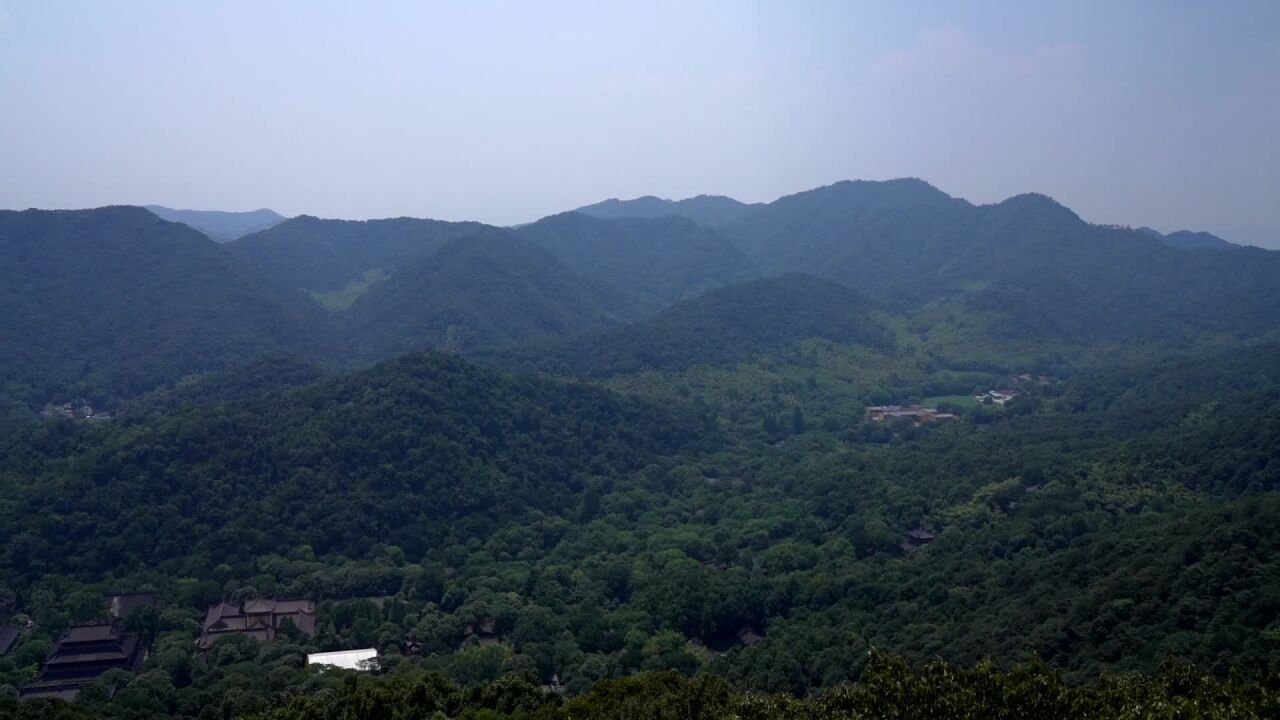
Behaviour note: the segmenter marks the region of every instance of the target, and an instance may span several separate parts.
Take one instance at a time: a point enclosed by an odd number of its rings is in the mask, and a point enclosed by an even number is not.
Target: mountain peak
[[[1013,196],[993,206],[997,210],[1013,213],[1024,219],[1038,217],[1049,220],[1063,222],[1083,222],[1077,214],[1048,195],[1035,192],[1029,192]]]
[[[780,198],[775,204],[796,200],[806,201],[818,199],[826,201],[834,200],[860,207],[900,207],[938,204],[955,202],[956,199],[920,178],[898,178],[887,180],[844,180],[825,186]]]

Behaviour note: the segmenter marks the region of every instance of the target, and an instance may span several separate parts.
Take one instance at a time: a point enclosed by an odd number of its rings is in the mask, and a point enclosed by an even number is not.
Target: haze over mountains
[[[3,214],[6,292],[12,296],[5,382],[23,387],[17,394],[43,402],[64,395],[84,381],[130,396],[184,376],[274,352],[291,352],[334,367],[373,362],[400,352],[436,348],[469,353],[631,324],[704,292],[751,280],[799,272],[836,281],[885,303],[891,312],[931,324],[933,335],[971,333],[993,341],[1128,342],[1186,343],[1209,335],[1241,341],[1275,336],[1280,309],[1280,253],[1225,243],[1211,236],[1091,225],[1046,196],[1029,194],[984,207],[951,196],[918,179],[844,182],[752,206],[709,195],[676,202],[648,198],[605,202],[508,230],[472,223],[403,218],[362,222],[296,217],[218,245],[187,229],[126,208]],[[145,372],[133,367],[134,354],[147,357]],[[101,308],[120,312],[104,320]]]

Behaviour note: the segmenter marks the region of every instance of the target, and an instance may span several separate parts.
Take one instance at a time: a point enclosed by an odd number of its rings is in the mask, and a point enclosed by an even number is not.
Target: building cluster
[[[207,611],[198,645],[201,650],[207,650],[217,640],[233,635],[245,635],[254,639],[264,641],[274,640],[287,625],[291,625],[305,637],[314,637],[316,628],[315,605],[312,600],[291,600],[254,599],[231,603],[219,603]]]
[[[1020,395],[1018,391],[1011,389],[1004,390],[995,390],[973,395],[974,399],[983,404],[990,404],[1003,405]]]
[[[158,605],[154,593],[110,593],[105,597],[106,617],[102,619],[69,623],[45,658],[34,681],[18,691],[21,699],[50,698],[73,700],[83,687],[115,668],[137,673],[145,660],[146,648],[140,635],[127,631],[125,620],[141,608]],[[309,639],[316,635],[316,605],[310,600],[249,599],[236,602],[222,602],[208,609],[196,645],[201,652],[209,650],[218,640],[233,636],[244,636],[260,641],[273,641],[290,627]],[[308,654],[306,664],[365,671],[378,669],[376,649],[367,649]],[[0,656],[8,654],[22,637],[22,629],[6,624],[0,627]]]
[[[1051,376],[1026,373],[1022,373],[1013,376],[1012,381],[1016,384],[1034,384],[1044,386],[1055,384],[1059,381]]]
[[[109,412],[95,410],[91,404],[81,399],[60,404],[50,404],[45,406],[40,415],[47,418],[83,419],[92,420],[108,420],[112,418]]]
[[[948,413],[940,412],[935,408],[931,408],[920,405],[889,405],[885,406],[870,406],[865,409],[865,418],[875,421],[887,421],[901,419],[910,420],[918,424],[928,422],[954,420],[956,415]]]

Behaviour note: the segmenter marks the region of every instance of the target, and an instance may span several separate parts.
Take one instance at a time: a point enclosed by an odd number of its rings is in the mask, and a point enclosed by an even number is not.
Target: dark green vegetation
[[[110,329],[132,343],[103,361],[140,379],[126,386],[31,356],[8,381],[14,410],[0,431],[0,614],[32,621],[13,653],[0,658],[0,705],[29,678],[67,620],[100,616],[104,590],[154,590],[164,605],[129,621],[153,647],[141,674],[112,673],[84,690],[78,707],[23,705],[21,711],[135,717],[605,717],[1266,717],[1275,715],[1280,646],[1280,277],[1275,254],[1253,249],[1184,250],[1136,231],[1092,226],[1039,195],[976,208],[917,181],[842,184],[750,208],[709,228],[655,209],[651,218],[557,216],[513,230],[412,220],[349,224],[303,218],[221,248],[188,230],[131,209],[14,215],[41,226],[4,234],[6,291],[28,315],[55,325],[60,317],[31,298],[55,297],[79,324],[40,335],[10,354]],[[194,652],[202,609],[223,598],[308,597],[319,601],[317,634],[262,644],[236,639]],[[39,260],[34,248],[76,255],[80,274],[122,257],[165,272],[119,271],[130,283],[81,301],[73,291],[21,298],[29,273],[63,279],[63,261]],[[119,417],[107,423],[32,418],[31,408],[113,386]],[[303,668],[307,651],[377,647],[384,671],[360,680]],[[866,406],[935,399],[959,419],[918,425],[864,420]],[[270,312],[229,314],[162,293],[188,287],[201,304],[260,298]],[[345,294],[350,309],[326,312],[300,290]],[[985,390],[1017,391],[1003,407],[971,400]],[[464,351],[468,358],[434,353],[384,357],[427,346]],[[199,343],[164,343],[185,322]],[[250,267],[247,240],[273,260]],[[319,260],[308,266],[309,222]]]
[[[706,290],[753,278],[758,275],[757,269],[733,244],[715,231],[679,217],[603,220],[575,213],[564,213],[518,228],[519,234],[560,258],[576,271],[625,295],[634,307],[647,310],[658,309]]]
[[[429,346],[459,352],[552,336],[563,336],[619,322],[618,315],[627,309],[616,293],[584,280],[551,255],[530,242],[505,231],[492,229],[451,241],[428,258],[410,263],[354,301],[344,321],[350,350],[359,359],[371,361]]]
[[[121,585],[157,589],[169,605],[156,620],[157,649],[142,676],[112,680],[149,712],[180,713],[211,705],[243,711],[265,708],[273,692],[323,687],[298,666],[302,650],[378,646],[392,670],[431,669],[460,682],[488,682],[509,674],[563,682],[573,694],[639,670],[709,671],[744,689],[805,695],[859,678],[868,647],[880,647],[919,662],[938,656],[968,666],[990,656],[1003,664],[1041,656],[1076,684],[1104,670],[1155,670],[1165,658],[1182,658],[1212,672],[1275,670],[1278,652],[1280,471],[1273,453],[1280,435],[1280,349],[1267,346],[1206,358],[1103,371],[1040,389],[1001,412],[974,410],[959,424],[920,428],[859,421],[857,396],[805,413],[804,427],[716,429],[700,411],[667,402],[667,409],[585,386],[505,378],[444,356],[414,356],[259,402],[188,409],[162,418],[103,424],[47,422],[9,433],[4,452],[3,582],[40,629],[18,649],[1,682],[20,683],[66,618],[97,614],[101,590]],[[304,595],[323,599],[319,637],[286,645],[231,644],[196,657],[190,644],[198,608],[226,595]],[[907,531],[919,526],[940,533],[933,543],[912,552],[900,548]],[[944,380],[919,377],[916,395]],[[833,381],[813,366],[817,389]],[[475,637],[486,623],[497,645]]]
[[[357,221],[323,219],[300,215],[264,231],[243,237],[228,246],[233,253],[259,267],[288,287],[325,292],[339,290],[374,269],[389,273],[405,262],[428,256],[450,240],[474,233],[486,227],[479,223],[457,223],[409,218]]]
[[[415,558],[449,541],[452,532],[479,538],[508,523],[534,523],[541,513],[576,506],[591,476],[638,470],[659,456],[711,440],[704,422],[586,387],[507,379],[445,355],[407,356],[372,370],[257,403],[180,413],[144,424],[122,423],[108,431],[53,425],[31,426],[29,436],[15,435],[9,454],[26,473],[57,469],[62,462],[90,463],[92,479],[26,497],[14,511],[40,521],[44,529],[7,521],[1,559],[9,587],[48,571],[95,576],[150,567],[174,576],[201,576],[222,563],[252,563],[258,555],[305,546],[318,553],[362,555],[376,546],[395,544]],[[32,445],[48,439],[60,449],[35,455]]]
[[[229,242],[245,235],[268,229],[284,221],[284,217],[269,209],[241,212],[178,210],[156,205],[150,205],[145,208],[165,220],[182,223],[205,234],[212,239],[219,242]]]
[[[508,367],[584,377],[601,378],[650,370],[677,371],[693,367],[731,365],[766,353],[787,352],[803,340],[814,338],[884,350],[893,348],[895,336],[871,315],[876,304],[840,283],[797,274],[744,283],[712,291],[674,306],[650,318],[628,326],[535,345],[494,355],[494,361]]]
[[[691,680],[674,673],[652,674],[601,683],[584,696],[564,702],[527,684],[509,681],[462,688],[432,676],[399,675],[373,681],[350,677],[333,690],[295,699],[285,706],[254,717],[266,720],[371,716],[392,718],[471,717],[553,720],[575,718],[634,720],[676,718],[691,720],[865,720],[888,718],[945,718],[967,720],[1086,718],[1264,718],[1280,712],[1280,697],[1275,676],[1258,683],[1222,682],[1183,666],[1169,666],[1157,677],[1108,677],[1096,688],[1072,687],[1042,665],[1025,665],[1005,675],[989,665],[960,670],[938,661],[915,671],[899,660],[876,655],[858,685],[802,701],[786,695],[747,694],[716,678],[701,676]]]
[[[201,234],[181,224],[167,222],[140,208],[111,207],[84,211],[0,211],[0,307],[4,307],[0,365],[0,399],[30,408],[80,395],[108,403],[176,381],[191,374],[221,369],[248,358],[285,351],[307,355],[319,352],[323,318],[316,307],[297,294],[277,289],[258,273]]]
[[[714,676],[685,677],[669,671],[601,682],[585,695],[567,700],[522,677],[460,685],[436,673],[410,670],[373,678],[347,673],[308,673],[299,679],[306,689],[290,693],[277,707],[245,716],[257,720],[484,718],[494,720],[569,720],[576,717],[604,720],[743,720],[867,720],[889,718],[951,718],[957,720],[1055,720],[1059,718],[1133,718],[1202,720],[1269,718],[1280,712],[1280,679],[1273,675],[1254,681],[1223,681],[1184,665],[1169,664],[1157,675],[1108,675],[1095,687],[1075,687],[1041,664],[1024,664],[1005,674],[987,663],[967,670],[936,661],[915,670],[899,659],[874,654],[859,685],[800,700],[789,695],[746,692]],[[21,704],[0,700],[0,716],[19,720],[88,718],[136,716],[154,702],[173,702],[176,696],[158,679],[148,687],[125,687],[112,704],[97,703],[90,709],[44,701]],[[91,690],[101,695],[115,685],[105,682]],[[201,716],[217,717],[219,712],[210,709]],[[298,651],[289,647],[282,657]]]

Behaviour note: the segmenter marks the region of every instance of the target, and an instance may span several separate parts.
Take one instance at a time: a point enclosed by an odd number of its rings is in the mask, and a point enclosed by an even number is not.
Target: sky
[[[0,207],[91,207],[110,204],[159,204],[182,208],[240,210],[268,207],[287,215],[357,218],[408,216],[514,224],[611,197],[721,195],[759,202],[844,179],[923,178],[951,194],[984,204],[1030,190],[1048,194],[1093,222],[1211,231],[1230,240],[1280,249],[1280,3],[1274,0],[993,2],[652,1],[640,2],[329,2],[294,0],[201,2],[0,0]]]

